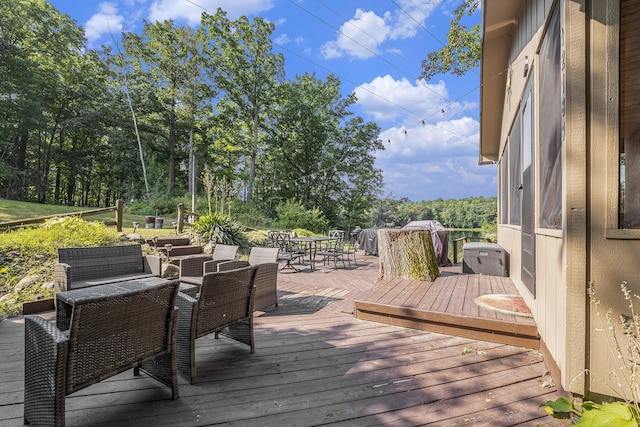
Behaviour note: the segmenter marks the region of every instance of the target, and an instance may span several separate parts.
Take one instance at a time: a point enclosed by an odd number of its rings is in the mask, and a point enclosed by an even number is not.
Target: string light
[[[274,41],[273,44],[283,50],[290,53],[307,62],[331,74],[333,74],[361,89],[366,91],[392,105],[399,108],[420,119],[423,127],[428,123],[436,125],[436,123],[402,106],[395,103],[389,99],[372,91],[349,79],[293,51]],[[301,6],[293,0],[288,0],[294,5],[300,8],[324,24],[340,33],[379,58],[409,77],[414,78],[411,74],[391,63],[377,53],[368,48],[342,32],[313,13]],[[403,13],[413,20],[421,28],[442,45],[445,44],[440,40],[412,16],[393,0],[389,0]],[[484,85],[480,84],[453,101],[449,102],[446,106],[450,106],[478,90]],[[455,136],[471,141],[470,138],[444,126],[440,126],[441,129]],[[436,91],[421,80],[417,78],[417,84],[422,85],[442,99],[447,100],[444,96]],[[191,0],[184,0],[207,12],[213,14],[213,12]],[[357,30],[370,37],[380,44],[378,40],[351,22],[349,23],[357,29]],[[500,76],[508,70],[505,69],[488,78],[492,80]],[[319,1],[317,2],[333,12],[338,13]],[[440,108],[439,113],[443,115],[446,114],[445,108]],[[388,139],[387,143],[391,143],[391,139]],[[432,116],[438,113],[434,112]]]

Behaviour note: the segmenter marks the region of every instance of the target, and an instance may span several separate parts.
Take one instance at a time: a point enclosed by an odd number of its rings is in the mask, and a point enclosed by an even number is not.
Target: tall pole
[[[191,211],[196,213],[196,165],[193,147],[193,128],[191,126],[189,140],[190,138],[189,147],[189,190],[191,194]]]

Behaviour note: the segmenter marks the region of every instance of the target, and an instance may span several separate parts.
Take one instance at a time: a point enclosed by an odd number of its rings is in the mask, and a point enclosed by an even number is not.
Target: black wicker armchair
[[[223,335],[248,345],[252,354],[254,352],[253,321],[253,295],[254,297],[256,267],[251,266],[239,269],[221,272],[208,273],[204,275],[202,285],[196,299],[179,292],[177,303],[179,308],[179,316],[177,338],[177,356],[178,370],[188,376],[193,385],[196,381],[195,344],[197,338],[214,333]]]
[[[69,322],[60,322],[61,327],[68,325],[68,331],[63,331],[43,318],[33,315],[25,316],[25,365],[24,420],[26,424],[63,426],[65,422],[65,396],[131,368],[137,376],[140,369],[171,388],[173,400],[179,397],[175,345],[177,317],[175,302],[178,291],[178,281],[167,281],[146,288],[112,293],[102,297],[96,297],[97,287],[80,289],[64,293],[73,297],[74,303]]]

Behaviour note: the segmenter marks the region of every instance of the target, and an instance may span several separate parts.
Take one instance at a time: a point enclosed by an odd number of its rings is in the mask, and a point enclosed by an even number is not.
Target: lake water
[[[484,236],[482,232],[478,230],[454,229],[449,229],[448,238],[448,256],[451,262],[455,261],[454,260],[453,252],[454,248],[454,240],[459,238],[466,237],[468,242],[474,242],[485,241]],[[457,253],[458,263],[462,258],[462,248],[463,244],[459,242],[458,247],[458,255]]]

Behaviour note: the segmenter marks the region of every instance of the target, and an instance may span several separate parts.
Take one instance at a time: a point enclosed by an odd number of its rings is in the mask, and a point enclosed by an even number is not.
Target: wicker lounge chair
[[[217,244],[212,255],[196,255],[182,259],[180,266],[180,281],[200,287],[202,283],[202,279],[204,274],[217,271],[217,265],[221,262],[234,260],[238,252],[239,246],[233,245],[229,245]]]
[[[222,262],[218,265],[218,271],[224,271],[241,268],[249,266],[258,266],[255,278],[255,283],[254,310],[261,310],[272,305],[278,306],[277,288],[278,266],[278,248],[272,248],[252,247],[248,261],[243,260]]]
[[[179,397],[175,345],[177,317],[175,302],[178,291],[178,281],[167,281],[161,284],[129,292],[125,291],[102,297],[91,297],[94,287],[64,293],[75,295],[82,292],[76,299],[70,320],[68,332],[64,332],[41,317],[33,315],[25,316],[25,360],[24,421],[31,424],[61,426],[65,424],[65,396],[131,368],[137,376],[140,369],[171,388],[173,400]]]
[[[189,377],[191,384],[196,383],[195,343],[196,339],[212,333],[221,334],[245,344],[249,345],[251,353],[255,351],[253,333],[253,298],[255,286],[254,282],[256,267],[247,267],[241,269],[205,274],[200,292],[196,299],[182,293],[178,294],[179,317],[177,339],[177,356],[178,370],[185,374]]]

